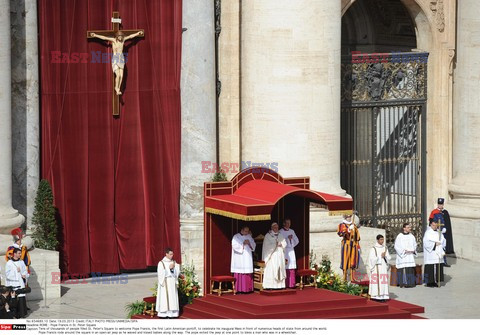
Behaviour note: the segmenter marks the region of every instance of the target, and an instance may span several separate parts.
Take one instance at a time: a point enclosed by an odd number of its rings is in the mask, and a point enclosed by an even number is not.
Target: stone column
[[[449,191],[452,199],[446,206],[452,217],[452,225],[455,251],[458,256],[473,260],[480,261],[479,247],[480,243],[480,171],[479,167],[480,161],[480,151],[478,147],[480,143],[480,134],[479,130],[480,116],[478,109],[480,102],[480,79],[478,75],[480,71],[480,19],[480,8],[476,0],[463,0],[457,2],[458,9],[457,32],[457,58],[454,81],[453,137],[452,180],[449,186]]]
[[[340,186],[340,123],[341,1],[309,0],[243,0],[241,12],[241,160],[254,163],[277,163],[279,173],[284,177],[309,176],[312,189],[333,194],[346,195]],[[337,254],[331,255],[325,248],[325,240],[339,244],[335,229],[342,219],[337,216],[329,216],[325,210],[312,208],[310,212],[310,247],[320,261],[323,255],[330,255],[333,267],[338,267]]]
[[[39,98],[39,72],[37,14],[37,0],[25,0],[26,24],[26,79],[26,161],[27,165],[26,172],[26,200],[27,212],[26,212],[28,223],[30,223],[34,210],[36,193],[40,179],[40,121]],[[33,228],[27,225],[27,230]]]
[[[39,127],[40,123],[39,116],[39,102],[38,79],[39,68],[38,57],[37,0],[20,0],[11,2],[11,36],[12,46],[11,50],[12,86],[12,112],[13,184],[13,206],[26,216],[28,231],[32,228],[30,224],[33,215],[35,198],[40,177],[39,156]]]
[[[225,169],[228,180],[240,171],[240,86],[240,7],[241,1],[224,1],[221,2],[221,33],[219,39],[219,69],[221,84],[221,94],[219,98],[219,149],[220,163],[232,164]]]
[[[214,2],[210,0],[183,0],[183,27],[187,29],[183,34],[181,95],[182,106],[181,180],[180,209],[181,239],[183,262],[193,262],[201,283],[203,283],[203,182],[211,180],[212,173],[202,173],[202,161],[215,163],[216,159],[215,68],[214,33]]]
[[[24,221],[24,217],[15,210],[12,206],[12,148],[11,109],[11,57],[10,50],[11,46],[10,39],[10,0],[0,0],[0,30],[0,40],[3,41],[0,50],[0,234],[9,236],[0,236],[0,250],[5,250],[12,240],[9,233],[11,229],[20,226]]]
[[[241,9],[242,48],[241,69],[241,160],[259,163],[277,162],[280,174],[286,177],[301,176],[310,176],[311,188],[334,194],[345,194],[340,185],[340,91],[341,1],[307,0],[245,0]]]

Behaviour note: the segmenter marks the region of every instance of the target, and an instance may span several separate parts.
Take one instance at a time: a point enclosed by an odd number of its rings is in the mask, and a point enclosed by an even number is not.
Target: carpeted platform
[[[306,289],[302,291],[298,290],[295,294],[267,296],[256,293],[244,295],[225,295],[220,297],[211,295],[195,299],[193,304],[184,307],[181,318],[186,319],[318,319],[350,318],[357,319],[365,319],[369,318],[380,319],[399,319],[420,318],[411,314],[424,312],[424,307],[393,300],[386,303],[374,302],[361,297],[320,289]]]
[[[262,295],[267,296],[280,296],[296,294],[297,292],[297,290],[293,289],[284,289],[280,290],[265,290],[258,292]]]

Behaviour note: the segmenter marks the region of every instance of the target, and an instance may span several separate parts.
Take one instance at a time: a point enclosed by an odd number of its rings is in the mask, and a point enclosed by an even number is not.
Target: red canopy
[[[242,172],[231,180],[233,181],[223,183],[222,187],[215,189],[218,191],[205,196],[205,212],[215,214],[246,221],[251,221],[270,220],[272,211],[275,205],[279,200],[288,195],[297,195],[328,208],[331,215],[339,215],[348,213],[352,213],[353,204],[352,199],[315,191],[308,189],[309,185],[309,178],[293,178],[285,179],[276,173],[270,170],[264,171],[261,173],[255,173],[250,169]]]

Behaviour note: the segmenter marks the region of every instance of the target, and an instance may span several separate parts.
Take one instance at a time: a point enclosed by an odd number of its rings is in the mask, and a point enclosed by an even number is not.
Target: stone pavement
[[[425,314],[418,314],[427,318],[438,319],[480,319],[480,313],[479,305],[480,297],[480,290],[478,290],[478,278],[480,274],[480,263],[448,257],[448,263],[452,266],[449,268],[444,268],[445,276],[445,281],[440,288],[429,288],[425,286],[418,286],[414,288],[402,288],[390,286],[392,298],[419,305],[425,306]],[[422,256],[417,259],[417,264],[423,264],[423,258]]]
[[[44,301],[28,302],[29,306],[32,310],[28,318],[44,319],[49,318],[68,319],[89,318],[112,319],[126,317],[125,304],[138,300],[151,294],[150,288],[154,286],[156,279],[156,273],[128,274],[128,284],[107,284],[95,283],[62,285],[62,298],[47,302],[48,308],[44,308]],[[428,288],[424,286],[418,286],[414,288],[391,287],[391,297],[407,302],[424,306],[426,311],[422,316],[429,318],[445,319],[480,318],[480,310],[478,306],[480,299],[480,292],[477,281],[480,274],[480,263],[473,262],[460,259],[449,258],[450,268],[445,268],[445,277],[446,281],[441,288]],[[419,264],[424,257],[418,257]]]
[[[27,305],[31,308],[31,312],[28,317],[34,319],[45,319],[49,318],[58,319],[125,319],[127,314],[125,310],[125,305],[136,300],[141,300],[147,296],[151,296],[152,292],[149,288],[153,288],[157,279],[157,273],[141,273],[139,274],[128,274],[128,281],[125,283],[101,283],[93,282],[90,278],[86,284],[74,284],[62,285],[62,297],[58,299],[46,302],[47,309],[44,301],[27,301]]]

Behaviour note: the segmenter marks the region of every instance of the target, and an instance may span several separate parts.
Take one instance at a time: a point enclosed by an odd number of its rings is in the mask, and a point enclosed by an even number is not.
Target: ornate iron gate
[[[426,130],[427,68],[428,53],[355,54],[342,60],[341,157],[341,185],[353,198],[362,225],[386,229],[386,242],[392,252],[395,238],[400,231],[403,223],[408,222],[413,226],[412,232],[421,243],[425,214]]]

